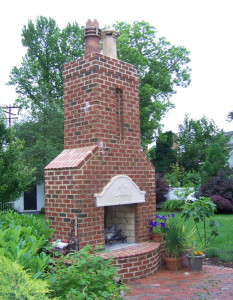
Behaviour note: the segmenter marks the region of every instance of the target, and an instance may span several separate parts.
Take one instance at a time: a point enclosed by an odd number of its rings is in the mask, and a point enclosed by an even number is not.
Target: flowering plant
[[[150,230],[154,233],[161,233],[165,232],[165,229],[167,218],[173,217],[176,215],[172,214],[167,216],[166,215],[160,216],[162,215],[156,215],[156,218],[154,222],[151,220],[149,220]]]
[[[172,257],[176,259],[181,256],[185,249],[186,237],[186,228],[183,224],[179,224],[175,218],[170,218],[167,222],[165,232],[165,238],[164,236],[165,243],[164,245],[165,257]]]
[[[204,256],[203,249],[203,247],[204,245],[200,243],[201,244],[196,245],[195,240],[194,241],[185,246],[187,253],[190,256]]]
[[[193,254],[195,256],[202,256],[203,254],[203,252],[201,251],[194,251]]]

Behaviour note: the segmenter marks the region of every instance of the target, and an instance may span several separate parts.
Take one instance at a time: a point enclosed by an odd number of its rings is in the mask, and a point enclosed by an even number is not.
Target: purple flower
[[[156,215],[156,220],[154,222],[151,220],[149,220],[150,230],[154,232],[163,232],[166,226],[167,217],[168,218],[173,217],[171,218],[175,217],[175,214],[169,214],[168,216],[164,215],[163,216],[161,215]]]
[[[156,218],[160,219],[164,218],[160,215],[156,215]]]

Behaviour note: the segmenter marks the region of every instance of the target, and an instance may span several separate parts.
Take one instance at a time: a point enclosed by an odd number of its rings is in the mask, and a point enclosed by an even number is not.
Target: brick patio
[[[136,299],[145,300],[159,299],[162,300],[177,299],[181,300],[194,299],[211,299],[215,300],[222,299],[227,300],[233,299],[233,269],[231,268],[204,265],[202,272],[190,272],[188,268],[176,272],[172,272],[162,269],[155,274],[144,279],[138,280],[128,284],[132,292],[126,298],[126,300],[132,300]]]

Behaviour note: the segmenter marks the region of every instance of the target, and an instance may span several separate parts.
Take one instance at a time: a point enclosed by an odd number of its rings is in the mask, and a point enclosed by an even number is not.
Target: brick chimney
[[[86,244],[95,245],[105,245],[104,229],[109,220],[119,221],[119,225],[131,241],[139,243],[150,239],[149,220],[154,217],[156,207],[155,198],[155,172],[154,168],[142,151],[140,147],[139,86],[139,74],[136,67],[116,59],[115,43],[117,34],[112,30],[103,31],[104,55],[101,54],[99,45],[100,33],[98,22],[88,20],[85,32],[85,56],[66,64],[63,71],[64,89],[64,149],[45,169],[45,188],[46,218],[51,219],[55,232],[53,238],[57,239],[68,238],[71,230],[71,221],[78,217],[78,234],[79,248]]]

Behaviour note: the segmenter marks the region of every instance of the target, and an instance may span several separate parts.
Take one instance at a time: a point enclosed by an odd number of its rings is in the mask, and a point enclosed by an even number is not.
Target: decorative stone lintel
[[[94,195],[96,199],[96,206],[99,207],[119,205],[128,204],[141,203],[145,202],[145,196],[146,192],[145,191],[141,191],[137,185],[133,182],[131,178],[125,175],[119,175],[114,177],[113,177],[109,183],[103,188],[103,190],[100,194],[96,194]]]

